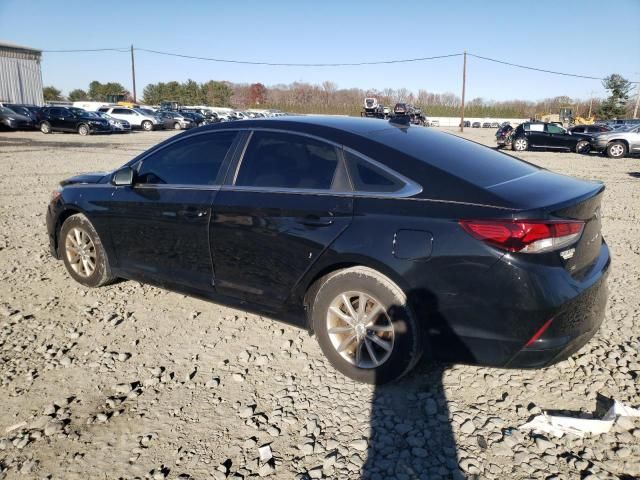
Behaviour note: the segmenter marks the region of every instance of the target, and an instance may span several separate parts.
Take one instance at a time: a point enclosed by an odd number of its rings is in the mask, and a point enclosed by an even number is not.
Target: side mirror
[[[113,185],[118,186],[131,186],[133,183],[134,175],[134,171],[131,167],[127,166],[115,171],[113,175],[111,181]]]

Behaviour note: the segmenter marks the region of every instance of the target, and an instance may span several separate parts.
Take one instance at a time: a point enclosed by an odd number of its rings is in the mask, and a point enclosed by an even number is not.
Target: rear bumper
[[[456,293],[451,302],[443,300],[437,313],[440,317],[439,325],[435,328],[436,336],[429,335],[427,339],[435,357],[441,360],[504,368],[543,368],[565,359],[574,354],[596,334],[604,319],[607,296],[606,282],[610,265],[610,256],[608,246],[603,242],[598,256],[589,268],[588,273],[579,279],[573,278],[562,268],[523,266],[513,259],[509,261],[500,260],[490,270],[486,278],[474,279],[471,291]],[[536,335],[548,321],[548,326],[540,336]],[[430,323],[433,325],[433,314]]]

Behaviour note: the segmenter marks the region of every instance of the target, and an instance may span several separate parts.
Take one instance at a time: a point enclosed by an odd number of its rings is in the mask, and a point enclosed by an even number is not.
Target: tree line
[[[191,79],[184,82],[171,81],[149,84],[144,88],[142,102],[151,105],[157,105],[164,100],[176,101],[183,105],[202,105],[239,108],[274,108],[293,113],[306,113],[360,115],[364,97],[376,97],[380,104],[391,107],[400,102],[411,103],[423,109],[427,116],[458,116],[461,112],[461,98],[452,92],[438,93],[422,89],[413,92],[405,88],[376,90],[365,90],[357,88],[339,88],[333,81],[326,81],[319,84],[296,82],[267,87],[261,83],[245,84],[211,80],[201,84]],[[574,116],[596,115],[600,119],[620,118],[632,115],[634,101],[630,101],[631,83],[619,75],[613,74],[603,80],[603,86],[610,93],[606,99],[597,98],[585,99],[558,96],[535,101],[514,100],[496,101],[479,97],[467,100],[465,107],[465,117],[528,118],[549,113],[558,113],[559,109],[565,107],[572,108]],[[71,91],[67,98],[71,101],[89,100],[94,101],[106,101],[109,95],[123,94],[130,99],[130,93],[118,82],[101,83],[93,80],[87,90],[77,89]],[[44,89],[45,101],[64,99],[59,89],[49,86]]]

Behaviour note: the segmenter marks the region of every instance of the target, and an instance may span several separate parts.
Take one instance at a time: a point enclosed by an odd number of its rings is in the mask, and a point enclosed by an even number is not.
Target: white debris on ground
[[[562,438],[517,428],[546,412],[555,416],[599,419],[606,412],[597,406],[601,398],[615,399],[627,406],[640,407],[640,159],[610,160],[600,156],[528,151],[517,156],[552,170],[607,183],[603,207],[603,230],[613,255],[606,320],[597,336],[571,359],[544,370],[505,370],[466,366],[421,365],[414,374],[396,384],[378,388],[357,384],[336,373],[323,357],[314,339],[304,332],[270,320],[134,282],[122,282],[97,290],[84,289],[69,278],[62,264],[49,257],[44,211],[57,180],[82,172],[113,169],[173,132],[154,132],[104,137],[24,133],[0,133],[0,316],[0,478],[34,478],[247,479],[251,478],[412,479],[464,478],[513,479],[585,479],[632,478],[640,476],[640,418],[618,415],[609,431],[600,435],[563,434]],[[469,138],[492,145],[494,131],[488,129],[465,132]]]

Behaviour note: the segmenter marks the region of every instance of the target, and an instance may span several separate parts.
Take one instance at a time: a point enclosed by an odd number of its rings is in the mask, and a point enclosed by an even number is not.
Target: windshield
[[[8,108],[4,107],[0,107],[0,113],[5,114],[14,114],[17,113]]]

